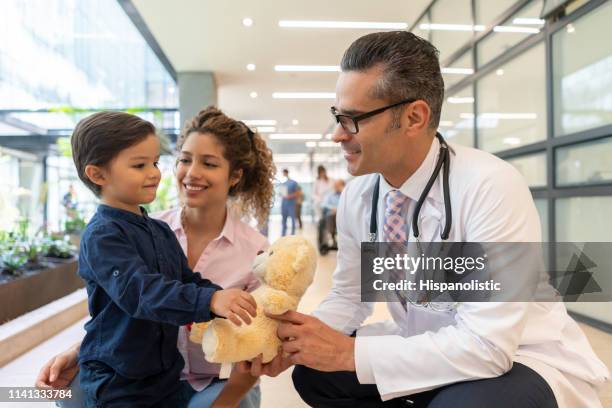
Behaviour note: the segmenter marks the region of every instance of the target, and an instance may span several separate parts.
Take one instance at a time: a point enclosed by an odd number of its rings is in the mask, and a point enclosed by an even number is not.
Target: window
[[[471,13],[471,0],[438,0],[434,5],[431,12],[432,24],[430,27],[431,33],[431,42],[440,50],[440,60],[444,61],[460,48],[468,43],[472,37],[473,33],[473,23]]]
[[[482,25],[488,25],[498,18],[502,14],[514,4],[515,4],[517,0],[497,0],[493,1],[489,0],[476,0],[476,20],[477,24]]]
[[[546,154],[543,153],[534,154],[506,160],[518,169],[524,177],[529,187],[541,187],[546,186]]]
[[[596,184],[612,182],[612,162],[609,157],[612,157],[612,136],[601,140],[568,147],[558,148],[556,151],[556,185],[563,186],[581,184]]]
[[[534,199],[534,203],[539,214],[541,227],[542,231],[542,242],[549,242],[548,227],[549,223],[548,222],[548,203],[546,199]]]
[[[464,54],[447,67],[443,67],[442,71],[445,87],[447,89],[459,82],[474,72],[473,67],[473,54],[472,49]]]
[[[540,12],[542,8],[542,1],[533,1],[507,20],[502,24],[494,27],[492,32],[477,44],[478,52],[478,66],[482,66],[492,60],[528,37],[539,33],[544,21],[539,19]]]
[[[470,146],[474,146],[474,126],[473,111],[474,99],[471,85],[446,98],[443,105],[439,131],[450,142]]]
[[[612,37],[612,2],[601,6],[577,21],[568,25],[553,35],[553,68],[555,135],[561,136],[605,125],[612,124],[612,42],[604,39]]]
[[[477,82],[478,107],[479,111],[477,121],[479,145],[482,149],[492,152],[496,152],[525,145],[544,140],[547,135],[545,69],[545,49],[543,43],[539,43],[513,60],[493,71]],[[462,116],[469,116],[468,112]]]

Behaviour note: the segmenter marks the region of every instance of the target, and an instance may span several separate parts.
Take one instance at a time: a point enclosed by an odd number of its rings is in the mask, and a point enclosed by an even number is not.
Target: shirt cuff
[[[370,361],[369,354],[370,342],[376,337],[363,337],[357,336],[355,339],[355,356],[354,354],[355,362],[356,375],[360,384],[375,384],[376,382]]]
[[[202,322],[209,321],[216,317],[217,317],[211,310],[210,305],[213,295],[216,291],[221,289],[213,288],[198,288],[198,297],[195,306],[194,317],[193,322]]]

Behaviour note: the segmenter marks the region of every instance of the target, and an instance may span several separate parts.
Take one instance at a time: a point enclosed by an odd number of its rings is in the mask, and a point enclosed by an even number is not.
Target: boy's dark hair
[[[341,63],[341,71],[364,71],[379,65],[383,71],[382,77],[373,90],[373,97],[387,100],[392,103],[411,98],[421,99],[428,103],[432,113],[429,124],[430,128],[436,129],[439,124],[444,96],[444,84],[440,68],[438,50],[429,42],[407,31],[392,31],[388,32],[378,32],[365,35],[354,41],[344,53]]]
[[[148,136],[155,133],[155,128],[153,124],[134,115],[122,112],[111,112],[105,111],[93,114],[81,120],[75,128],[71,138],[72,154],[76,169],[79,177],[87,187],[99,197],[101,193],[101,187],[90,180],[85,173],[86,165],[106,166],[123,150],[143,140]]]

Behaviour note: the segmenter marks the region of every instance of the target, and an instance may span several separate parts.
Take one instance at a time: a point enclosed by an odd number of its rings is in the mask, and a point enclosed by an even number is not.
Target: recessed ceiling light
[[[313,21],[283,20],[279,20],[279,27],[290,28],[331,28],[354,29],[375,29],[403,30],[408,28],[407,23],[383,22],[360,22],[338,21],[325,21],[321,20]]]
[[[470,68],[447,67],[446,67],[442,68],[441,69],[441,73],[444,74],[453,74],[470,75],[474,73],[474,70]]]
[[[514,18],[512,22],[513,24],[522,25],[543,25],[545,24],[545,20],[540,19],[536,18]]]
[[[504,26],[495,26],[493,30],[494,32],[511,33],[523,33],[536,34],[540,32],[541,31],[537,28],[531,27],[524,27]]]
[[[276,120],[243,120],[244,123],[248,126],[276,126],[277,122]]]
[[[483,25],[476,25],[454,24],[441,24],[433,23],[431,24],[427,23],[419,24],[419,28],[423,30],[442,31],[484,31],[486,27]]]
[[[292,121],[292,125],[296,126],[299,125],[299,120],[297,119],[293,119]]]
[[[311,147],[315,147],[317,146],[317,142],[313,141],[306,142],[306,147],[313,148]]]
[[[274,92],[272,95],[273,98],[278,99],[335,99],[335,93],[331,92]]]
[[[450,127],[454,125],[454,122],[450,121],[446,121],[442,120],[439,122],[439,126],[442,127]]]
[[[251,92],[250,93],[250,97],[253,98],[257,98],[258,95],[257,92],[253,91]]]
[[[253,24],[253,20],[251,18],[247,17],[242,20],[242,24],[246,27],[251,27]]]
[[[569,24],[568,24],[566,29],[568,34],[569,32],[570,34],[575,32],[575,28],[571,23]]]
[[[278,72],[340,72],[340,66],[336,65],[275,65],[274,70]]]
[[[246,65],[247,70],[252,71],[254,71],[256,69],[256,65],[252,63],[250,63]]]
[[[504,75],[504,70],[500,68],[496,70],[496,73],[499,77],[500,76]]]
[[[299,133],[285,134],[278,133],[276,134],[271,134],[270,137],[271,140],[318,140],[322,138],[322,134],[297,134]]]
[[[472,97],[450,97],[446,99],[448,100],[447,101],[452,104],[463,104],[472,103],[474,102],[474,98]]]
[[[318,142],[318,146],[321,147],[340,147],[340,145],[341,144],[330,141],[321,141],[323,142]]]
[[[333,134],[331,133],[327,133],[325,136],[325,138],[331,140],[333,136]]]
[[[256,128],[259,133],[271,133],[276,131],[276,127],[272,126],[259,126]]]

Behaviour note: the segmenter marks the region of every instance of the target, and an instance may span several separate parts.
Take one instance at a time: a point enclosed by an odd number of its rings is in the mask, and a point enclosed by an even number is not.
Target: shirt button
[[[119,271],[117,270],[115,270],[112,272],[113,276],[117,277],[119,275]]]

